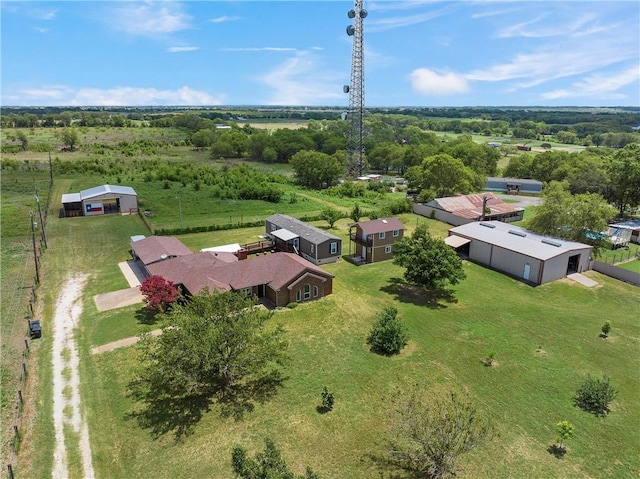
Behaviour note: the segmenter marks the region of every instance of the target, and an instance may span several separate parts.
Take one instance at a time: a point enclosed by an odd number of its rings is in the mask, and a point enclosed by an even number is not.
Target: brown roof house
[[[388,260],[393,258],[393,245],[397,242],[401,241],[404,235],[404,226],[400,220],[394,217],[388,218],[378,219],[356,223],[350,226],[350,243],[349,248],[350,260],[359,264],[376,262]],[[356,245],[352,256],[352,244]]]
[[[452,225],[457,226],[477,221],[494,221],[511,222],[523,220],[524,209],[504,202],[493,193],[487,191],[486,193],[437,198],[427,203],[414,203],[413,212],[420,215],[442,221]]]
[[[132,251],[142,261],[143,256],[152,263],[143,263],[148,274],[161,276],[179,286],[186,295],[195,295],[206,287],[211,291],[235,291],[265,299],[277,307],[286,305],[291,302],[303,302],[318,299],[331,294],[333,276],[319,267],[295,254],[283,252],[272,253],[240,260],[236,254],[225,252],[217,252],[207,251],[193,254],[176,237],[168,249],[165,240],[170,237],[159,237],[166,248],[158,248],[153,255],[145,254],[144,248],[137,248],[137,244],[142,240],[132,243]],[[189,253],[183,254],[185,248]],[[142,257],[139,250],[143,251]]]
[[[151,236],[131,242],[131,249],[134,259],[139,260],[148,272],[148,266],[154,263],[175,257],[179,257],[193,254],[194,253],[175,237],[163,236]]]

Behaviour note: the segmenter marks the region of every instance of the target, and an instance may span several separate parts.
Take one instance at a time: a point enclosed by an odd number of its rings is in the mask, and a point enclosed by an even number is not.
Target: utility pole
[[[50,177],[50,189],[52,188],[53,182],[53,174],[52,163],[51,154],[49,151],[49,159]]]
[[[181,200],[179,196],[176,196],[177,201],[178,199],[179,213],[180,218],[181,230],[183,227],[183,222],[181,204]]]
[[[47,239],[46,237],[44,221],[38,193],[39,189],[38,187],[35,187],[35,198],[38,208],[40,220],[41,228],[41,232],[42,240],[44,243],[45,248],[48,248]]]
[[[34,256],[35,269],[36,275],[35,277],[37,285],[40,281],[39,276],[39,268],[37,251],[35,237],[35,231],[36,223],[34,220],[34,213],[30,211],[30,219],[32,235],[32,239]]]

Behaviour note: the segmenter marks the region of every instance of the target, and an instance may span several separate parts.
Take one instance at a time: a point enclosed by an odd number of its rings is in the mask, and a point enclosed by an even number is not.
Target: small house
[[[291,252],[299,255],[316,265],[334,262],[342,258],[342,239],[312,225],[303,222],[295,218],[281,214],[274,214],[265,219],[265,225],[266,234],[274,240],[276,251]]]
[[[352,256],[352,244],[354,245],[352,257],[355,261],[356,257],[360,263],[371,263],[388,260],[393,258],[393,245],[397,242],[401,241],[404,235],[404,226],[400,220],[396,218],[385,218],[366,221],[358,222],[350,226],[350,236],[349,255]]]

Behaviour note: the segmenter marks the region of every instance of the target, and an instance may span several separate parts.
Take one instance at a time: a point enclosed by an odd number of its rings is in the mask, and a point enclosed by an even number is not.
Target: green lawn
[[[94,467],[98,477],[160,478],[183,477],[231,478],[230,451],[234,444],[242,444],[252,452],[262,448],[265,436],[276,440],[290,466],[300,474],[308,464],[324,479],[381,477],[370,455],[380,453],[390,409],[388,398],[395,388],[418,382],[430,388],[454,390],[474,401],[494,422],[498,433],[492,441],[463,459],[461,477],[484,478],[612,478],[637,477],[640,472],[640,388],[637,383],[640,290],[594,272],[586,273],[600,284],[592,290],[567,280],[533,288],[475,264],[464,263],[468,278],[456,288],[457,303],[434,302],[424,293],[414,292],[402,285],[402,269],[389,262],[358,267],[344,261],[326,267],[334,276],[334,294],[317,302],[277,312],[273,320],[286,328],[292,361],[287,371],[288,379],[273,400],[258,405],[241,420],[222,416],[216,404],[202,415],[190,435],[177,443],[171,435],[155,438],[129,416],[137,405],[127,395],[127,383],[134,377],[137,367],[135,347],[93,356],[89,348],[154,327],[140,320],[137,307],[99,313],[93,303],[93,295],[126,287],[116,263],[128,258],[129,236],[145,230],[137,216],[52,219],[42,292],[45,334],[38,349],[40,391],[37,402],[40,413],[25,439],[28,453],[20,457],[19,477],[49,477],[53,452],[50,392],[50,317],[63,277],[74,270],[91,274],[83,299],[84,312],[76,335],[80,343],[82,395],[89,424]],[[370,353],[364,341],[377,311],[392,303],[409,328],[410,342],[401,355],[390,359]],[[571,398],[583,375],[608,375],[619,393],[608,418],[597,418],[574,407]],[[262,232],[261,228],[180,236],[192,250],[216,244],[251,241]],[[566,456],[559,461],[546,450],[555,441],[555,423],[567,419],[577,427]],[[447,225],[413,215],[400,216],[411,232],[419,222],[426,222],[435,236],[446,236]],[[335,394],[335,409],[326,415],[315,412],[324,384]],[[611,320],[612,329],[608,340],[597,336],[605,319]],[[341,219],[333,232],[346,239],[349,221]],[[496,351],[497,366],[486,367],[480,362],[491,351]]]

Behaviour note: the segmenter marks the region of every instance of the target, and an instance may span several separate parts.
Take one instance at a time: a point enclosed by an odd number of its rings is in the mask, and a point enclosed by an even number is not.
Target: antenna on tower
[[[353,19],[354,23],[346,28],[346,34],[353,37],[351,76],[350,85],[344,85],[343,92],[349,94],[349,110],[346,117],[350,122],[350,127],[346,150],[347,176],[361,176],[364,168],[364,65],[363,38],[363,21],[369,13],[363,8],[364,0],[355,0],[354,9],[349,10],[347,14],[348,18]]]

